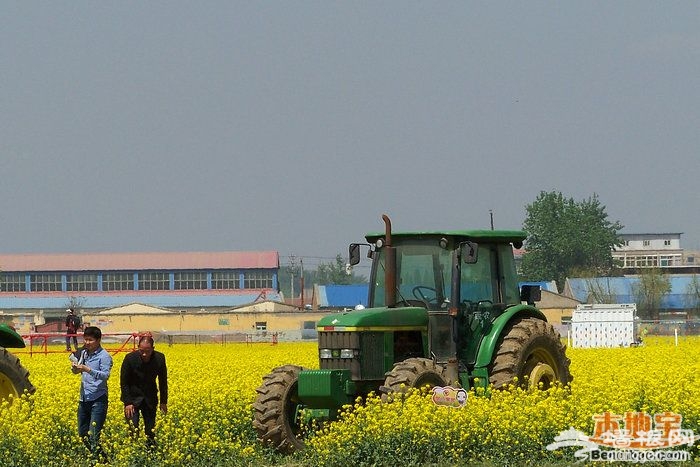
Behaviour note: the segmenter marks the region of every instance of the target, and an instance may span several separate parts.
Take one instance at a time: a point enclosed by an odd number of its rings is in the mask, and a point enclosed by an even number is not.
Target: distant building
[[[627,276],[623,277],[568,278],[567,277],[564,289],[564,295],[575,299],[582,303],[610,303],[614,304],[635,303],[640,300],[640,278],[636,276]],[[697,293],[700,289],[700,276],[693,274],[666,274],[671,287],[671,291],[663,295],[660,300],[659,311],[670,312],[684,312],[690,314],[696,314],[700,308],[700,297]]]
[[[281,301],[278,284],[279,256],[277,251],[243,252],[216,252],[61,254],[28,254],[0,255],[0,311],[14,314],[42,312],[47,322],[64,316],[66,307],[73,306],[80,314],[136,303],[178,311],[211,311],[228,309],[263,299]]]
[[[623,244],[613,250],[613,258],[619,261],[621,266],[625,268],[666,268],[676,266],[681,266],[683,263],[683,251],[680,245],[680,241],[681,233],[645,233],[641,234],[620,234]]]
[[[663,269],[668,273],[700,273],[700,252],[694,251],[687,251],[681,248],[681,233],[632,233],[618,235],[623,241],[622,245],[613,249],[612,256],[616,261],[624,274],[632,274],[639,273],[638,269],[653,268]],[[527,253],[525,248],[513,249],[518,274],[522,274],[522,256]]]
[[[317,309],[335,310],[352,309],[359,305],[366,307],[368,306],[368,298],[369,284],[353,284],[351,285],[314,285],[314,304]]]
[[[259,340],[269,338],[272,333],[277,333],[280,340],[294,340],[311,339],[316,337],[315,323],[326,313],[302,313],[294,306],[270,300],[261,300],[257,302],[225,310],[181,312],[138,304],[132,304],[83,315],[84,321],[100,327],[104,334],[149,331],[163,339],[177,340],[179,335],[188,342],[187,337],[196,334],[215,336],[232,341],[251,339]]]
[[[541,300],[534,305],[541,310],[546,317],[548,322],[552,323],[562,335],[566,335],[566,330],[560,326],[563,324],[569,324],[574,310],[581,302],[573,298],[556,293],[546,289],[542,289],[541,294]]]

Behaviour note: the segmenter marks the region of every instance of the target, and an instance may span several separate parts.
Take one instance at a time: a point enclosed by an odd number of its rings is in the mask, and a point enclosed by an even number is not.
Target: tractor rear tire
[[[253,405],[254,411],[254,418],[253,425],[261,442],[284,454],[289,454],[304,447],[302,428],[297,419],[297,408],[300,403],[298,395],[298,374],[305,369],[295,365],[285,365],[277,368],[263,378],[263,384],[255,390],[258,395]]]
[[[489,369],[490,383],[497,389],[512,384],[522,387],[547,389],[557,381],[565,385],[573,380],[570,370],[570,359],[566,357],[565,351],[566,347],[562,344],[560,336],[549,322],[535,318],[523,318],[513,322],[504,331],[499,340],[496,351]]]
[[[435,364],[434,360],[423,358],[410,358],[394,364],[393,369],[385,374],[386,377],[384,385],[379,388],[382,393],[382,399],[385,401],[391,400],[395,394],[403,394],[412,388],[421,388],[425,386],[433,387],[438,386],[446,386],[448,383],[444,368]]]
[[[29,380],[29,373],[20,363],[19,359],[4,348],[0,347],[0,400],[7,399],[11,396],[16,398],[26,393],[31,394],[36,390]]]

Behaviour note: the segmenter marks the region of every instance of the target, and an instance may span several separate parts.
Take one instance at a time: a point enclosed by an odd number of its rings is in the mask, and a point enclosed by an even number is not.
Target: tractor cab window
[[[501,276],[503,299],[504,303],[511,305],[520,303],[520,298],[517,273],[512,251],[512,246],[509,244],[499,245],[499,269]]]
[[[446,301],[450,295],[451,252],[440,247],[436,239],[413,239],[404,243],[395,244],[397,251],[397,304],[404,306],[422,306],[432,310],[439,310],[446,307]],[[378,265],[374,278],[375,284],[373,300],[373,306],[384,306],[384,256],[379,248]]]
[[[494,293],[496,289],[496,278],[494,271],[495,251],[488,245],[484,244],[479,246],[479,251],[478,262],[471,264],[462,264],[461,269],[461,300],[475,305],[481,303],[494,303]]]
[[[461,276],[461,297],[462,301],[482,309],[490,304],[501,303],[511,305],[519,303],[518,282],[510,244],[500,244],[496,245],[480,244],[478,261],[473,264],[462,264]]]

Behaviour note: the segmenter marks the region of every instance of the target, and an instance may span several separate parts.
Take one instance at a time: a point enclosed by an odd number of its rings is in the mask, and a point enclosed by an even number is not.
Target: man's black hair
[[[139,341],[138,340],[139,345],[143,342],[145,342],[149,344],[153,347],[154,345],[154,340],[152,336],[147,334],[145,335],[140,336]]]
[[[89,326],[84,329],[83,336],[91,337],[97,340],[100,340],[102,335],[101,330],[97,327],[93,326]]]

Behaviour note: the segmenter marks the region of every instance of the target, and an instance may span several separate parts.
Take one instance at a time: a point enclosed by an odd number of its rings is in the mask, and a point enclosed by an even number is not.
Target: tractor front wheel
[[[511,383],[524,387],[547,389],[557,381],[566,384],[573,380],[569,370],[570,362],[565,353],[565,347],[562,343],[560,337],[551,324],[543,320],[535,318],[526,318],[514,321],[507,327],[499,340],[497,350],[489,368],[490,382],[494,388],[501,388]]]
[[[302,427],[299,421],[299,411],[302,407],[298,394],[298,381],[299,373],[305,369],[295,365],[285,365],[274,369],[270,374],[263,377],[263,384],[256,389],[257,397],[253,405],[254,411],[254,419],[253,424],[260,441],[272,447],[282,453],[291,453],[304,447]]]
[[[421,388],[425,386],[433,387],[438,386],[445,386],[448,384],[444,369],[440,366],[435,364],[434,360],[423,358],[410,358],[395,364],[391,371],[387,372],[384,385],[379,390],[384,393],[382,397],[386,401],[389,395],[397,393],[405,393],[411,388]]]
[[[9,398],[10,397],[17,398],[26,392],[30,394],[35,392],[35,388],[29,380],[29,373],[25,368],[21,366],[19,359],[4,348],[0,347],[0,400]]]

